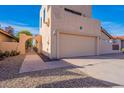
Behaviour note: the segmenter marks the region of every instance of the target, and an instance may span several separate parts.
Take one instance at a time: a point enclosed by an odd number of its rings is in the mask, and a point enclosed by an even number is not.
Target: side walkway
[[[27,54],[22,65],[20,69],[20,73],[29,72],[35,71],[48,69],[52,69],[62,67],[70,66],[70,64],[68,63],[59,61],[58,63],[58,61],[50,62],[45,62],[35,53],[29,53],[31,54]]]
[[[44,63],[38,55],[34,54],[27,54],[21,67],[20,72],[20,73],[27,72],[31,71],[40,70],[40,68],[42,68]]]

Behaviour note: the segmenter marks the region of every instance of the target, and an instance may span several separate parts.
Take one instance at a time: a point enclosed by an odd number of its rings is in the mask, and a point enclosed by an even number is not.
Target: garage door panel
[[[80,56],[95,55],[96,53],[96,45],[95,47],[96,43],[96,38],[94,37],[78,36],[72,35],[60,34],[60,38],[59,41],[60,39],[59,43],[60,43],[59,47],[59,51],[60,55],[59,55],[61,58],[66,57],[73,57]]]

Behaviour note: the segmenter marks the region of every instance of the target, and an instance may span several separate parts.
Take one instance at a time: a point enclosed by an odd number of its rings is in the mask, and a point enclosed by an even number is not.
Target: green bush
[[[10,56],[15,56],[20,54],[21,53],[14,50],[12,50],[10,54]]]
[[[122,48],[121,51],[124,52],[124,48]]]
[[[0,50],[0,60],[2,58],[3,60],[4,57],[15,56],[19,55],[21,53],[19,51],[13,50],[11,52],[7,51],[3,52]]]
[[[10,54],[10,56],[15,56],[16,55],[14,50],[12,50]]]
[[[5,57],[9,57],[10,56],[10,52],[9,51],[5,51],[4,54]]]

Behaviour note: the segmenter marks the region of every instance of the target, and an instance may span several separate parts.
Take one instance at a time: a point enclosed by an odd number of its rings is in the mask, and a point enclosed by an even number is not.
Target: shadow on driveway
[[[50,87],[57,88],[71,88],[88,87],[108,87],[121,86],[121,85],[110,82],[97,79],[87,75],[85,72],[81,72],[77,70],[73,70],[73,69],[80,68],[85,68],[85,66],[83,66],[78,66],[70,64],[70,66],[66,67],[53,69],[38,71],[31,72],[19,74],[19,70],[24,59],[24,57],[21,58],[21,61],[18,62],[18,57],[14,57],[16,58],[13,60],[8,59],[6,63],[4,63],[4,60],[0,65],[0,87],[8,87],[9,84],[9,87],[31,87],[35,86],[37,88],[43,87],[44,88],[52,88]],[[87,66],[93,66],[93,64],[88,64]],[[12,83],[10,82],[13,81]],[[13,85],[14,84],[16,85]]]
[[[98,88],[103,87],[107,87],[120,86],[117,84],[105,81],[99,80],[91,77],[87,77],[85,78],[79,78],[67,80],[55,82],[46,84],[43,84],[36,87],[39,88],[91,88],[91,87],[93,88],[98,87],[96,88],[100,87]]]
[[[77,57],[72,57],[74,58],[69,57],[71,58],[65,58],[68,59],[124,59],[124,54],[122,53],[114,53],[110,54],[104,54],[97,56],[85,56],[81,57],[83,56]]]

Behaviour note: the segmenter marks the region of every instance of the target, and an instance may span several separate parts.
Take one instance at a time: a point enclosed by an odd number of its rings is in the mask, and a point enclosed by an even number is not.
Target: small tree
[[[21,30],[21,31],[17,33],[16,37],[19,38],[20,34],[25,34],[29,36],[32,36],[32,33],[30,31],[26,30]]]
[[[6,27],[5,26],[5,31],[12,35],[14,35],[14,28],[10,26]]]
[[[18,32],[16,36],[19,42],[19,38],[20,34],[25,34],[29,36],[32,36],[32,33],[30,31],[26,30],[21,30],[23,31]],[[32,40],[28,40],[26,43],[26,47],[31,46],[32,46]]]

